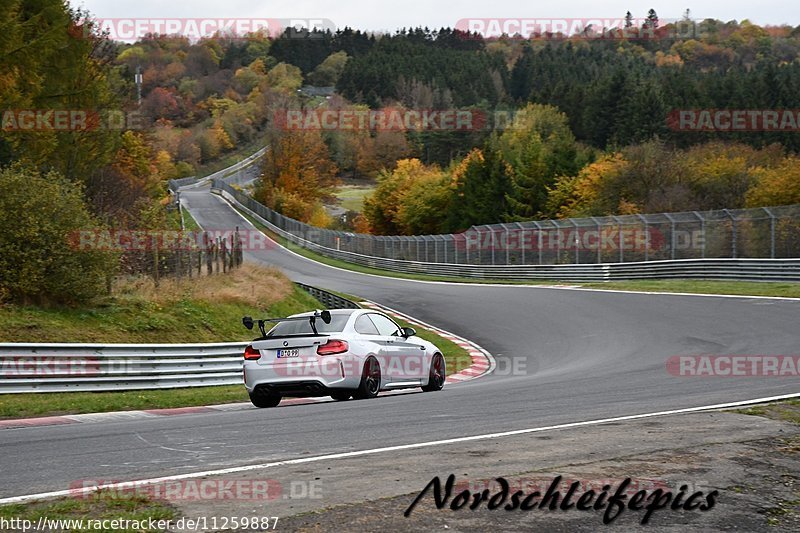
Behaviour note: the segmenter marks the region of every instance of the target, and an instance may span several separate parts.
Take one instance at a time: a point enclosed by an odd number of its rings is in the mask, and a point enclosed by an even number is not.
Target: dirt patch
[[[379,531],[447,531],[451,532],[544,530],[558,532],[593,531],[606,527],[619,530],[676,531],[694,530],[715,531],[735,530],[779,532],[800,530],[800,428],[791,422],[800,407],[782,405],[757,408],[778,423],[769,426],[772,437],[748,438],[743,429],[749,421],[754,425],[761,424],[757,418],[717,412],[708,427],[693,417],[678,418],[671,425],[662,419],[639,423],[623,424],[629,443],[637,441],[639,432],[649,433],[656,430],[652,437],[664,439],[663,448],[657,452],[631,453],[630,447],[616,446],[613,453],[604,453],[606,459],[557,463],[561,466],[504,476],[513,488],[544,491],[555,476],[562,476],[561,488],[566,489],[571,481],[581,480],[581,491],[591,488],[599,493],[604,483],[612,484],[612,492],[624,478],[632,478],[635,488],[627,491],[629,496],[637,489],[673,491],[673,497],[685,484],[687,495],[697,491],[718,493],[714,507],[708,511],[663,509],[655,512],[645,526],[640,523],[645,512],[625,509],[608,527],[603,524],[603,510],[592,511],[535,509],[528,511],[488,510],[485,503],[473,511],[467,507],[454,511],[447,506],[438,510],[429,492],[406,518],[403,513],[423,488],[403,495],[344,505],[281,519],[280,526],[284,530],[311,532],[338,530]],[[465,466],[458,474],[457,490],[489,488],[493,495],[498,487],[493,477],[474,476]],[[565,444],[566,433],[554,433],[554,446]],[[597,440],[605,441],[601,428],[592,428]],[[540,439],[528,437],[528,443],[548,446]],[[572,441],[576,444],[591,437],[585,434]],[[732,437],[726,442],[714,442],[726,435]],[[738,441],[731,432],[738,432],[743,438]],[[604,431],[620,431],[610,427]],[[475,450],[474,443],[467,453]]]

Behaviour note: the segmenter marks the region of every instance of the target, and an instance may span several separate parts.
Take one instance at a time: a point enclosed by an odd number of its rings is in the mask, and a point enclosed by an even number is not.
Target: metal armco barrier
[[[247,342],[212,344],[154,344],[150,345],[128,344],[78,344],[0,343],[0,393],[100,391],[171,388],[238,384],[242,383],[242,354]]]
[[[350,300],[324,290],[298,282],[295,282],[295,284],[310,294],[322,303],[329,309],[357,309],[361,307],[358,304]]]
[[[327,237],[328,230],[320,230],[282,216],[260,204],[245,194],[235,190],[220,180],[215,180],[212,185],[224,197],[257,218],[274,232],[296,245],[329,257],[364,266],[405,273],[442,276],[508,280],[546,280],[576,282],[594,282],[645,279],[707,279],[753,281],[800,281],[800,258],[779,259],[725,258],[685,259],[611,263],[541,264],[462,264],[443,262],[431,262],[397,259],[364,254],[334,248],[315,242]],[[288,230],[280,226],[292,228]]]
[[[8,393],[99,391],[110,391],[175,388],[242,384],[243,351],[248,342],[201,344],[146,344],[0,343],[0,394]],[[298,283],[300,287],[316,298],[327,308],[359,308],[356,303],[318,288]]]

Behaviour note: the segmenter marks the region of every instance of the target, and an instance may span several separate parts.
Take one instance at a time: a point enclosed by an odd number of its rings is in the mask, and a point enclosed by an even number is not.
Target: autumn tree
[[[447,186],[441,170],[435,166],[427,167],[417,159],[404,159],[397,162],[395,171],[382,171],[378,177],[378,187],[364,201],[364,213],[373,232],[383,235],[407,234],[412,227],[416,228],[425,224],[421,217],[430,215],[431,211],[443,206],[447,203],[441,201],[441,187]],[[417,194],[422,194],[424,199],[409,199],[414,205],[406,203],[413,191]],[[437,223],[443,221],[447,213],[443,211],[434,218]],[[434,206],[422,206],[423,201],[435,198]]]
[[[504,131],[498,142],[498,147],[509,173],[509,189],[506,195],[507,207],[505,218],[510,221],[531,219],[544,210],[547,199],[547,188],[553,184],[557,176],[573,174],[579,167],[576,144],[565,115],[552,106],[530,104],[518,112],[511,127]]]
[[[272,131],[268,137],[267,150],[262,163],[262,173],[255,195],[257,199],[266,205],[286,215],[307,222],[315,218],[319,222],[325,220],[321,212],[321,199],[329,193],[329,189],[336,183],[337,167],[330,157],[327,148],[318,130],[287,130],[285,131]]]
[[[341,50],[330,55],[311,72],[308,77],[309,82],[313,85],[320,86],[335,86],[341,76],[348,58],[347,53]]]
[[[115,269],[115,258],[106,251],[80,248],[80,232],[91,233],[100,226],[84,204],[81,187],[54,172],[43,174],[18,165],[0,169],[0,228],[0,301],[8,300],[20,303],[46,303],[73,304],[85,302],[102,293],[105,288],[107,279]]]
[[[796,156],[788,157],[779,165],[773,168],[758,167],[754,171],[754,183],[751,189],[746,193],[746,206],[751,207],[774,206],[781,205],[800,204],[800,161]]]
[[[458,232],[475,225],[494,223],[498,221],[498,214],[506,212],[507,208],[506,200],[509,189],[508,169],[497,148],[497,139],[493,136],[482,149],[475,149],[452,168],[452,197],[450,202],[446,226],[447,231]]]

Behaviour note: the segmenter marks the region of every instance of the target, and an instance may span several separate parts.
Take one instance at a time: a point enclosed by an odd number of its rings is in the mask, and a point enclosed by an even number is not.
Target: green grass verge
[[[658,281],[636,280],[638,281],[598,283],[580,284],[589,288],[656,292],[675,292],[755,296],[800,297],[800,283],[772,282],[725,281],[703,280],[664,280]]]
[[[111,392],[32,393],[28,394],[10,394],[0,395],[0,419],[9,419],[59,415],[170,408],[221,404],[240,402],[248,402],[249,398],[243,385],[204,387],[159,390],[143,390]]]
[[[255,305],[248,306],[237,303],[214,303],[186,297],[171,303],[162,304],[137,298],[112,297],[91,307],[74,309],[66,308],[48,309],[10,305],[0,307],[0,342],[85,342],[120,343],[180,343],[233,342],[249,340],[253,335],[241,326],[241,318],[245,315],[257,316],[262,314],[281,316],[305,311],[319,306],[318,302],[300,289],[293,289],[291,297],[269,306],[267,313]]]
[[[343,185],[334,190],[333,195],[339,200],[339,206],[349,211],[361,212],[363,208],[364,199],[375,190],[374,186]]]
[[[201,229],[199,225],[191,214],[188,209],[180,209],[183,215],[184,221],[184,229],[187,231],[200,231]]]
[[[800,400],[793,399],[775,403],[771,403],[738,410],[736,412],[749,415],[758,416],[784,421],[790,422],[796,425],[800,425]]]
[[[327,265],[362,273],[402,279],[482,284],[493,283],[534,286],[558,284],[590,288],[613,290],[625,290],[641,292],[676,292],[729,295],[800,297],[800,283],[697,280],[668,280],[589,283],[560,282],[555,280],[527,281],[500,279],[484,279],[410,274],[366,267],[327,257],[301,247],[276,234],[248,213],[239,210],[249,221],[283,246],[302,256]]]
[[[17,519],[30,521],[35,528],[41,517],[51,521],[58,520],[83,520],[83,527],[79,528],[74,522],[69,528],[65,523],[58,531],[80,531],[109,532],[128,531],[140,533],[145,532],[163,531],[163,529],[150,529],[147,524],[148,520],[174,520],[178,518],[178,512],[167,504],[142,495],[119,493],[101,492],[81,498],[66,498],[26,504],[13,504],[0,507],[0,518],[8,520]],[[121,526],[114,528],[95,528],[94,524],[102,524],[102,522],[94,522],[90,525],[87,520],[119,520],[118,524],[105,524]],[[128,521],[127,525],[134,525],[129,521],[138,522],[141,527],[136,529],[120,527],[127,522],[121,521]]]

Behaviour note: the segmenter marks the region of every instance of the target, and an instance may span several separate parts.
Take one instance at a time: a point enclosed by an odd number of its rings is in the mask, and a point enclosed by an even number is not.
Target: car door
[[[380,333],[381,337],[385,338],[387,347],[385,372],[393,384],[403,383],[416,384],[421,383],[425,357],[425,352],[420,344],[408,339],[403,338],[399,326],[393,321],[382,314],[370,313],[369,316]]]
[[[394,338],[388,335],[381,335],[377,327],[367,313],[357,317],[354,327],[355,331],[365,340],[378,346],[378,351],[376,355],[382,370],[382,381],[388,383],[390,379],[386,371],[393,347]]]

